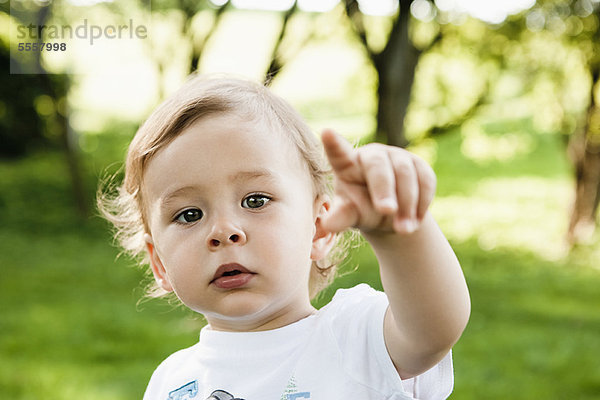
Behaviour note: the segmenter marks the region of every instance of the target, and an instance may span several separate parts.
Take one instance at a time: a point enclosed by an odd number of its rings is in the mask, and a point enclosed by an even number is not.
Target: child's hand
[[[322,141],[328,158],[334,172],[336,197],[333,207],[323,221],[323,228],[333,232],[340,232],[351,227],[356,227],[365,232],[375,231],[408,234],[417,230],[434,196],[437,177],[427,163],[415,155],[401,148],[374,143],[355,149],[344,139],[328,129],[322,133]]]

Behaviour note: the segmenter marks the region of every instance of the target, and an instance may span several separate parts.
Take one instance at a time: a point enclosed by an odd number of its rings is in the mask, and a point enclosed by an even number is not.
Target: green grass
[[[450,239],[462,263],[472,296],[472,316],[464,335],[454,349],[455,389],[452,399],[591,399],[600,397],[600,312],[600,272],[596,267],[598,256],[597,247],[582,248],[569,256],[560,249],[570,196],[569,169],[561,143],[553,136],[533,136],[531,151],[506,160],[473,161],[461,153],[461,137],[457,132],[438,139],[433,162],[439,181],[438,196],[432,210]],[[125,258],[117,258],[118,249],[112,247],[106,224],[96,217],[81,221],[74,212],[63,162],[60,154],[39,154],[20,161],[0,161],[0,399],[139,399],[155,366],[171,352],[195,343],[203,320],[189,312],[160,301],[141,302],[144,274]],[[317,299],[320,305],[328,301],[337,287],[347,287],[363,281],[381,289],[376,264],[368,247],[356,251],[347,269],[359,265],[355,272],[341,277]],[[86,162],[90,194],[107,159],[89,158]]]
[[[472,314],[470,322],[461,340],[455,348],[456,389],[454,397],[462,399],[498,398],[525,399],[543,398],[550,399],[597,399],[600,392],[600,372],[597,356],[600,352],[600,316],[598,312],[600,274],[588,268],[564,263],[549,263],[525,252],[505,251],[481,252],[473,242],[455,247],[465,269],[472,297]]]
[[[115,262],[116,251],[108,246],[109,238],[95,233],[83,225],[80,231],[53,234],[20,233],[16,235],[3,232],[0,239],[4,249],[0,261],[3,273],[0,283],[2,318],[0,322],[0,397],[15,399],[62,399],[77,398],[96,399],[139,398],[157,361],[179,347],[193,344],[197,330],[202,324],[200,318],[195,319],[188,313],[158,304],[137,304],[142,292],[140,282],[144,276],[122,259]]]

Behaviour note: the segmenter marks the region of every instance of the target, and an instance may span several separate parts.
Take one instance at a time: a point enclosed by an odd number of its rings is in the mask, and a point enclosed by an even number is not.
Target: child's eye
[[[270,198],[263,195],[251,195],[243,199],[242,203],[242,207],[247,208],[254,209],[259,208],[264,206],[271,200]]]
[[[203,217],[203,212],[199,209],[187,209],[182,212],[176,216],[175,221],[181,223],[185,224],[192,223],[199,220]]]

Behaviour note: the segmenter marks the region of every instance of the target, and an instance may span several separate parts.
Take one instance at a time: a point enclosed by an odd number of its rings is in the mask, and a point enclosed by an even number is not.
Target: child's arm
[[[367,145],[355,151],[346,140],[327,130],[321,137],[336,178],[336,202],[323,223],[324,228],[333,232],[339,232],[351,227],[358,227],[372,246],[380,264],[382,283],[390,304],[384,323],[384,335],[389,354],[402,378],[408,378],[424,372],[439,362],[448,352],[462,334],[470,315],[470,303],[468,291],[458,260],[446,239],[427,210],[435,192],[435,174],[424,161],[403,149],[377,144]]]

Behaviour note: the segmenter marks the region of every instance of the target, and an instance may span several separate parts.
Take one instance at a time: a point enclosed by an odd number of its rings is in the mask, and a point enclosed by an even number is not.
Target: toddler
[[[435,174],[423,160],[402,149],[373,143],[357,149],[331,131],[323,132],[321,140],[331,168],[325,163],[320,144],[299,115],[284,101],[262,86],[239,79],[194,77],[153,112],[132,140],[127,156],[124,180],[115,198],[100,197],[101,210],[117,226],[117,235],[124,248],[134,255],[144,255],[155,279],[154,296],[173,292],[181,302],[208,320],[196,345],[172,354],[155,370],[144,395],[145,400],[229,399],[262,400],[338,400],[443,399],[450,395],[454,383],[450,350],[467,324],[470,308],[468,290],[456,256],[427,210],[435,191]],[[342,231],[357,227],[376,252],[385,294],[364,284],[337,291],[331,303],[317,311],[309,301],[332,280],[336,266],[336,242]],[[330,192],[330,171],[334,177],[335,194]]]

